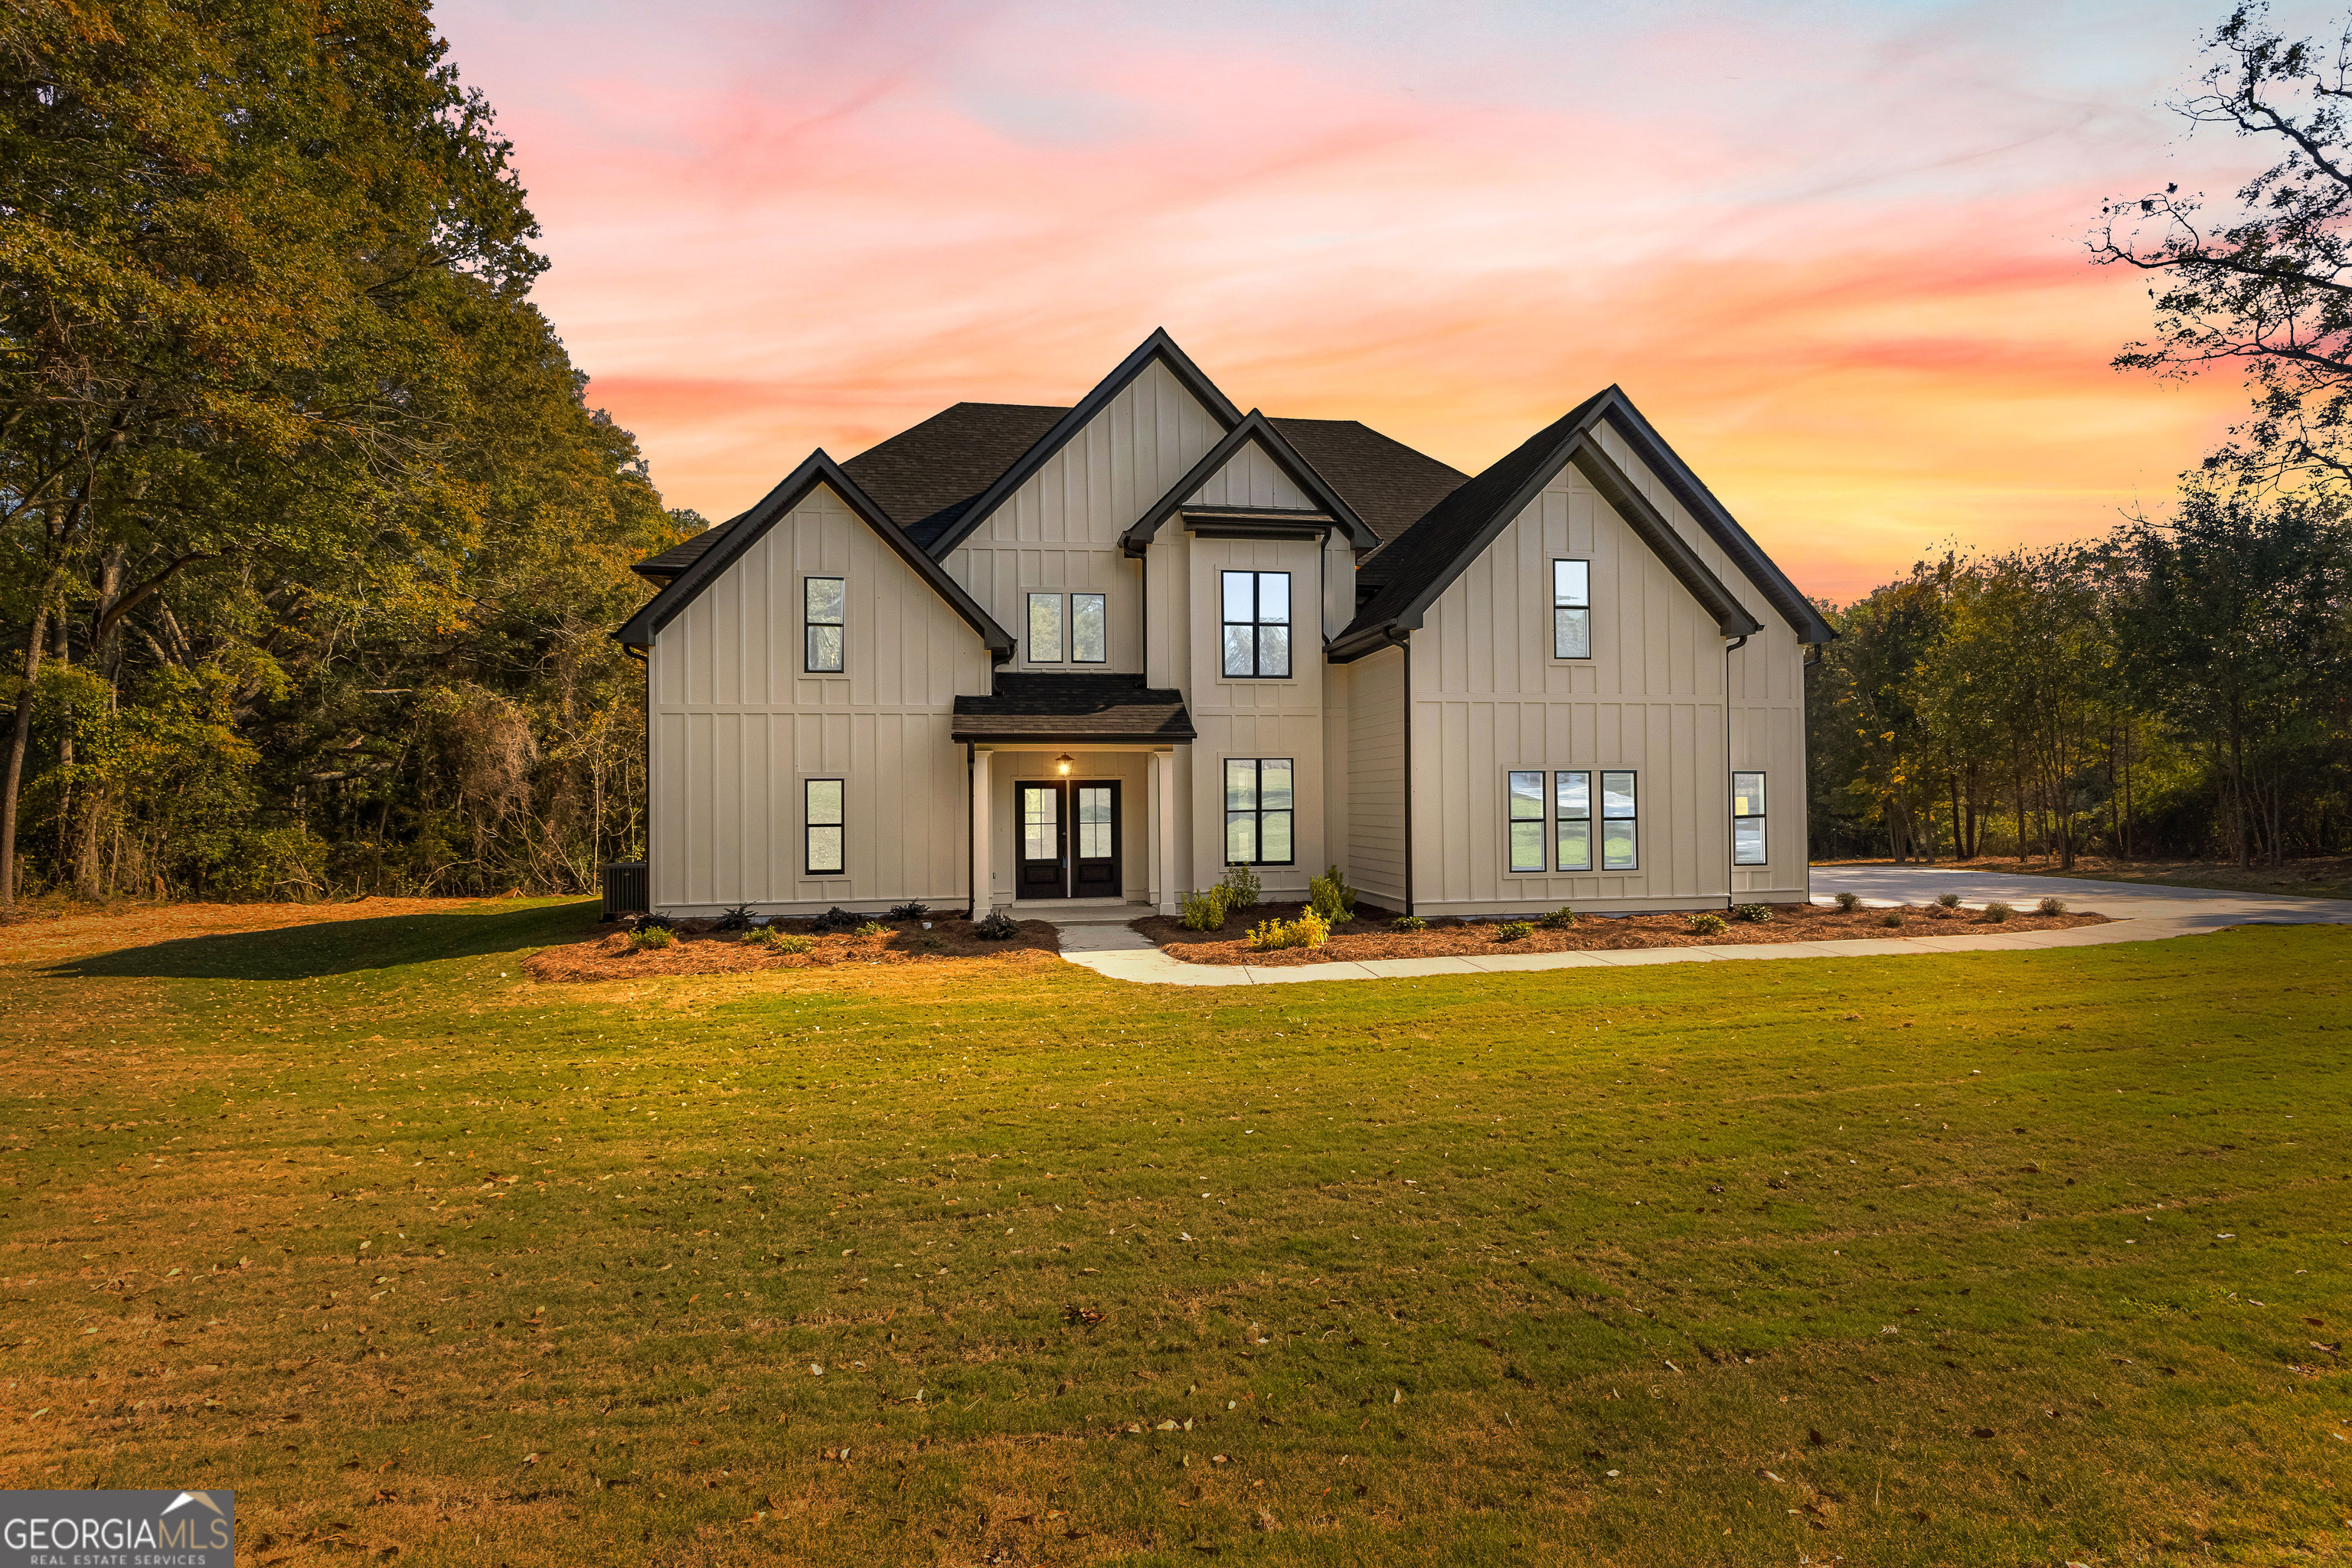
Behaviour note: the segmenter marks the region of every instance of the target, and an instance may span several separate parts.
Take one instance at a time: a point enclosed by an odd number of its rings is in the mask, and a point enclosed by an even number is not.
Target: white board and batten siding
[[[1565,468],[1438,598],[1412,643],[1413,908],[1423,913],[1481,914],[1531,912],[1567,904],[1591,910],[1720,908],[1731,884],[1723,643],[1713,621],[1661,562],[1572,468]],[[1542,771],[1548,806],[1556,771],[1591,773],[1593,870],[1556,870],[1551,826],[1545,826],[1546,871],[1513,872],[1509,855],[1507,773]],[[1591,658],[1554,658],[1552,563],[1564,558],[1591,563]],[[1636,868],[1626,871],[1601,868],[1601,775],[1620,769],[1636,774]]]
[[[965,749],[950,739],[954,697],[990,690],[990,660],[977,632],[828,489],[819,486],[660,631],[650,655],[651,903],[666,912],[696,915],[746,903],[772,913],[815,913],[835,903],[867,910],[911,899],[950,908],[968,898]],[[803,580],[813,575],[845,579],[845,667],[840,674],[809,674],[803,668]],[[803,780],[845,780],[843,875],[806,875]]]
[[[1104,405],[1087,425],[1003,501],[942,562],[944,567],[1020,644],[1013,668],[1137,673],[1145,669],[1139,572],[1123,555],[1119,535],[1224,437],[1224,426],[1164,365],[1155,361]],[[1090,592],[1105,594],[1107,661],[1099,664],[1031,663],[1026,624],[1026,595],[1032,592]]]

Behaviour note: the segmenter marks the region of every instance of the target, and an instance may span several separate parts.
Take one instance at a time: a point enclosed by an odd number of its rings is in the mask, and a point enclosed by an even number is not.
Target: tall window
[[[1562,771],[1553,773],[1556,868],[1562,871],[1590,871],[1592,868],[1591,773],[1587,771]]]
[[[1604,771],[1601,773],[1602,866],[1605,870],[1628,870],[1637,868],[1637,826],[1636,774],[1633,772]]]
[[[1510,869],[1514,872],[1540,872],[1546,868],[1544,775],[1540,771],[1515,771],[1508,773],[1508,821]]]
[[[1562,559],[1553,561],[1554,612],[1554,658],[1564,659],[1591,658],[1590,565],[1588,561]]]
[[[1071,595],[1072,661],[1097,663],[1107,662],[1106,595],[1099,593],[1076,593]]]
[[[1228,758],[1225,763],[1226,863],[1246,865],[1291,865],[1295,858],[1293,835],[1294,804],[1293,759],[1259,759]]]
[[[1063,658],[1063,595],[1055,593],[1032,593],[1027,595],[1029,651],[1027,656],[1030,662],[1061,662]]]
[[[845,581],[837,577],[810,577],[804,580],[805,669],[810,672],[840,672],[844,670]]]
[[[1291,643],[1289,573],[1225,572],[1221,574],[1223,614],[1223,672],[1227,677],[1286,678],[1291,675]]]
[[[1765,820],[1765,774],[1760,772],[1736,772],[1732,774],[1733,815],[1733,861],[1738,865],[1761,865],[1767,863]]]
[[[844,872],[844,781],[837,779],[808,779],[804,781],[804,870],[811,875],[831,875]]]

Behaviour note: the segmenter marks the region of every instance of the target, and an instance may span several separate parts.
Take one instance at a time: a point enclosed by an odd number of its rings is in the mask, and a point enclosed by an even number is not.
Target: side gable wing
[[[1155,362],[1161,364],[1228,430],[1242,421],[1242,414],[1175,344],[1164,330],[1157,330],[1108,376],[1075,405],[965,510],[954,523],[928,544],[931,556],[943,559],[975,531],[1031,477],[1085,428],[1113,399]]]
[[[1378,546],[1379,537],[1350,506],[1296,449],[1278,427],[1255,409],[1239,422],[1121,536],[1121,544],[1127,555],[1140,555],[1165,521],[1249,444],[1255,442],[1286,476],[1340,526],[1346,529],[1354,548],[1361,552]]]
[[[650,647],[665,626],[713,584],[757,541],[821,484],[828,488],[971,626],[995,658],[1010,658],[1014,640],[841,468],[820,448],[751,510],[737,518],[613,637],[628,647]]]

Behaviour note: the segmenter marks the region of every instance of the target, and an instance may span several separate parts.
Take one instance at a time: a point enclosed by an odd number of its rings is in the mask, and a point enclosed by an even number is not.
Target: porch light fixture
[[[1056,759],[1057,773],[1066,776],[1070,773],[1074,759],[1066,752]]]

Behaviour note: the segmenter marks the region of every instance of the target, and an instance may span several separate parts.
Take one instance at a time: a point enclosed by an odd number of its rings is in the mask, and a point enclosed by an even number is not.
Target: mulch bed
[[[541,983],[566,983],[868,964],[920,964],[981,958],[1024,963],[1059,961],[1056,929],[1046,921],[1019,921],[1019,935],[998,942],[977,937],[969,920],[934,916],[928,932],[916,921],[889,922],[887,935],[816,934],[808,921],[776,921],[772,929],[814,937],[816,946],[806,953],[786,954],[763,945],[745,944],[737,931],[717,932],[709,921],[681,921],[673,930],[678,941],[669,948],[632,950],[626,931],[618,931],[538,952],[523,962],[526,972]]]
[[[1406,933],[1389,929],[1390,912],[1359,904],[1357,920],[1337,928],[1323,947],[1254,952],[1247,946],[1246,929],[1267,918],[1295,919],[1304,906],[1275,903],[1234,913],[1219,931],[1190,931],[1174,918],[1155,915],[1130,922],[1136,930],[1176,959],[1197,963],[1262,966],[1400,958],[1764,943],[2047,931],[2107,923],[2108,917],[2089,912],[2046,916],[2022,909],[2002,922],[1985,921],[1977,910],[1916,906],[1843,911],[1832,906],[1774,904],[1770,921],[1753,923],[1728,919],[1724,932],[1708,936],[1690,931],[1686,913],[1583,917],[1567,930],[1538,929],[1517,941],[1499,941],[1496,924],[1435,917],[1425,931]],[[1902,913],[1902,925],[1889,927],[1885,916]]]

